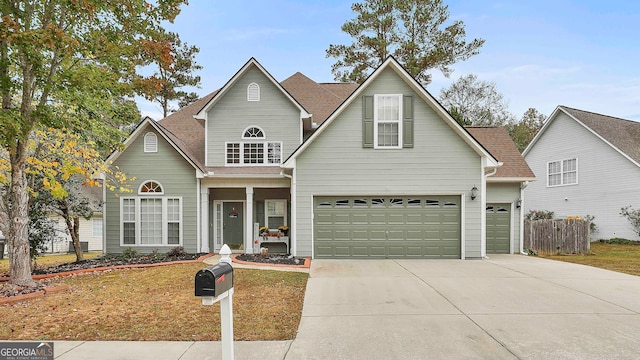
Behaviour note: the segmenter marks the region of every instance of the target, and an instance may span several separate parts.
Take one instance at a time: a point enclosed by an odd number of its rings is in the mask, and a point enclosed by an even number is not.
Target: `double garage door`
[[[314,197],[314,253],[317,258],[461,258],[461,251],[460,196],[381,196],[377,197]]]

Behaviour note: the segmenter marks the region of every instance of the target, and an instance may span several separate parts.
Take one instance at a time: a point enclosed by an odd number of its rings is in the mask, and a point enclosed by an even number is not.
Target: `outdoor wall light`
[[[519,208],[517,209],[521,208],[522,200],[520,199],[519,198],[516,202],[516,208]]]
[[[478,192],[478,188],[474,185],[471,190],[471,200],[475,200],[477,196]]]

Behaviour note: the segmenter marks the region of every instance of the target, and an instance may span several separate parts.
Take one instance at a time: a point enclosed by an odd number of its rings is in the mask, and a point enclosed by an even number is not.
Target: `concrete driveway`
[[[640,277],[584,266],[518,255],[494,255],[487,260],[313,260],[299,332],[286,356],[286,360],[309,359],[638,359],[640,355]]]

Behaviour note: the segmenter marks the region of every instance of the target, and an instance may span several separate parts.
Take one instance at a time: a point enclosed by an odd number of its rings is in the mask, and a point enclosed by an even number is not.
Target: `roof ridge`
[[[563,105],[560,105],[559,107],[567,109],[581,112],[599,116],[629,122],[636,123],[640,124],[640,122],[615,116],[608,115],[594,112],[592,111],[579,109]]]
[[[283,83],[288,80],[299,74],[301,76],[315,85],[318,89],[323,89],[321,90],[327,93],[330,94],[338,99],[341,99],[338,95],[331,91],[323,87],[317,82],[299,71],[298,71],[279,83],[284,87]]]

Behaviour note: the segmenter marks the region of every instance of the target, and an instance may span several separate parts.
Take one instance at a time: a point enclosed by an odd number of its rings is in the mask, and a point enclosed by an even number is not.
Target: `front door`
[[[243,202],[223,202],[222,218],[223,232],[222,231],[223,239],[222,237],[223,243],[228,245],[233,250],[243,250],[244,232]]]

